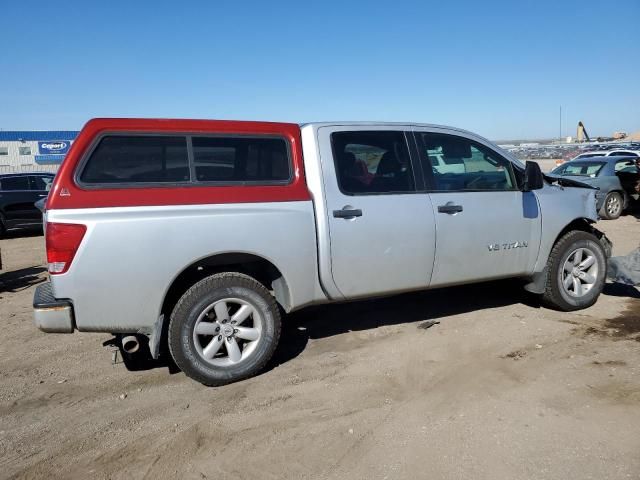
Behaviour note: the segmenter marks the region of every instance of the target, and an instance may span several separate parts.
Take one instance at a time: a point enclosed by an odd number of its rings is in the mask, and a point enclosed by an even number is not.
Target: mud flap
[[[162,334],[164,321],[164,314],[161,314],[154,324],[153,330],[149,336],[149,347],[150,353],[152,358],[158,360],[160,353],[160,346],[162,338]]]
[[[525,290],[531,293],[538,294],[543,294],[545,290],[546,286],[547,276],[547,266],[540,272],[536,272],[531,279],[531,281],[524,286]]]

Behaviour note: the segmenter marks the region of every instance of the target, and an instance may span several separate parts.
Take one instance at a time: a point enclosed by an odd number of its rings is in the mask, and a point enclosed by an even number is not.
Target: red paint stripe
[[[132,119],[93,119],[86,124],[73,144],[57,174],[47,202],[47,209],[67,209],[109,207],[208,204],[297,201],[309,201],[311,197],[305,181],[300,130],[299,125],[286,123],[204,120]],[[221,186],[151,187],[116,189],[82,189],[74,181],[75,170],[83,154],[95,138],[103,132],[118,132],[116,131],[137,132],[180,133],[201,133],[208,134],[217,133],[281,135],[289,141],[292,154],[294,177],[291,184],[280,186]]]

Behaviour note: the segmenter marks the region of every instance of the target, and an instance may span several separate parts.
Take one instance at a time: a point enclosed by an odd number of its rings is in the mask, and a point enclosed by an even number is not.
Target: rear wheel
[[[623,208],[623,200],[622,195],[618,192],[610,192],[606,197],[603,205],[601,210],[601,214],[603,218],[612,220],[619,218],[622,212]]]
[[[571,231],[560,238],[552,250],[547,263],[547,281],[543,299],[545,303],[554,308],[565,311],[577,310],[589,307],[595,303],[604,286],[606,270],[606,258],[604,249],[597,237],[589,233],[581,231]]]
[[[243,379],[258,373],[271,358],[279,340],[281,325],[279,310],[273,297],[263,285],[247,275],[236,273],[221,273],[206,278],[197,283],[182,296],[172,313],[168,333],[169,348],[176,364],[185,374],[203,384],[210,386],[222,385]]]

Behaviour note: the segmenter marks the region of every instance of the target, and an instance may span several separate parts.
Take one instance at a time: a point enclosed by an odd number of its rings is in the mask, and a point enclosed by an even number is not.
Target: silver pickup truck
[[[253,375],[266,366],[279,340],[282,314],[313,305],[505,278],[517,278],[549,307],[568,311],[592,306],[602,290],[610,244],[592,225],[597,219],[594,190],[575,181],[545,178],[536,163],[523,164],[480,136],[456,128],[406,123],[315,123],[302,125],[281,123],[192,120],[96,119],[87,122],[63,163],[49,195],[45,212],[46,246],[50,281],[38,287],[34,299],[35,324],[44,332],[109,332],[116,335],[125,353],[171,356],[185,374],[206,385],[221,385]]]

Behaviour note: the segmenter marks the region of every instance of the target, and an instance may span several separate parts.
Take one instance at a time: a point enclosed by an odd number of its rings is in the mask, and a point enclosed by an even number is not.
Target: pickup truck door
[[[488,144],[478,138],[458,132],[415,127],[416,146],[421,157],[426,184],[430,196],[436,224],[436,255],[431,286],[437,286],[525,275],[532,272],[538,255],[541,233],[541,220],[537,198],[533,192],[522,192],[512,163]],[[429,156],[440,155],[445,167],[434,168]]]
[[[416,178],[417,153],[410,132],[406,132],[400,127],[393,128],[364,126],[360,127],[318,127],[317,138],[320,153],[326,218],[318,220],[327,222],[330,246],[331,277],[339,293],[346,299],[425,288],[429,284],[434,260],[435,230],[433,211],[426,194],[417,190],[416,185],[422,183],[422,178]],[[410,143],[413,155],[409,155]],[[320,237],[319,242],[328,240]]]

